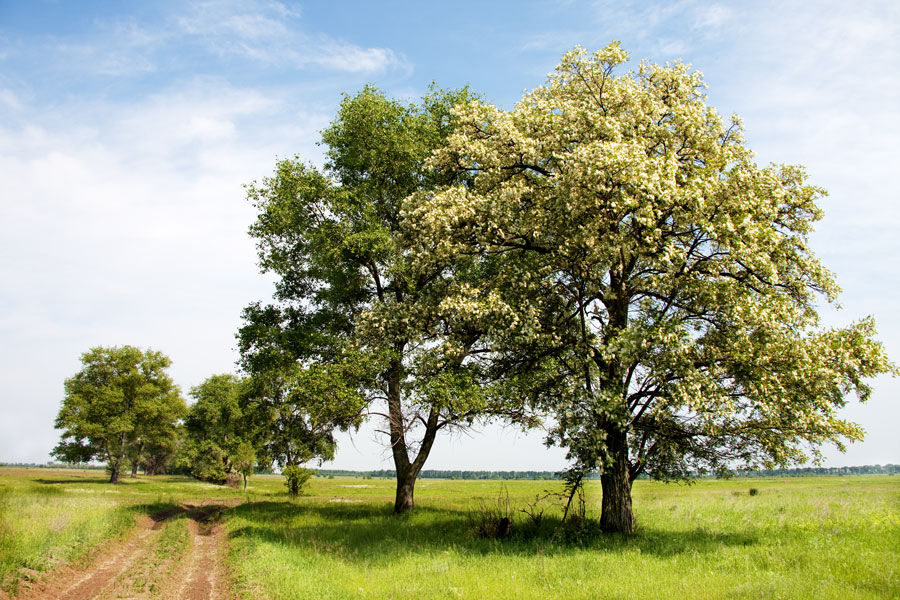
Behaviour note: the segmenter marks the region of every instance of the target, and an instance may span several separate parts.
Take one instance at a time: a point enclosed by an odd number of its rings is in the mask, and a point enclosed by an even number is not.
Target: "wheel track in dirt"
[[[64,567],[30,589],[24,590],[14,598],[18,600],[81,600],[115,598],[147,599],[226,600],[233,598],[227,571],[224,565],[225,533],[216,521],[227,505],[201,502],[141,518],[136,528],[128,537],[108,543],[99,552],[87,568]],[[186,549],[177,555],[167,555],[158,549],[159,536],[168,522],[177,517],[186,517],[189,541]]]
[[[191,535],[191,548],[188,554],[189,561],[186,569],[186,573],[174,597],[192,600],[210,599],[224,597],[221,593],[223,582],[227,582],[227,575],[223,572],[222,553],[224,532],[215,523],[222,509],[218,507],[211,511],[194,507],[195,516],[188,524]]]

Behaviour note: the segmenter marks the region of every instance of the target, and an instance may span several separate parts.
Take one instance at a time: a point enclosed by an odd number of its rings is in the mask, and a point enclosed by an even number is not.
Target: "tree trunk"
[[[418,473],[411,473],[412,469],[408,469],[403,473],[397,470],[397,483],[395,505],[393,510],[394,514],[402,514],[414,509],[414,487]]]
[[[247,476],[246,474],[242,474],[243,476],[243,489],[246,490],[247,488]]]
[[[406,429],[402,408],[401,391],[401,381],[402,363],[398,360],[392,363],[387,377],[388,389],[388,404],[390,441],[397,479],[396,497],[393,514],[400,514],[410,511],[414,506],[413,496],[415,481],[418,472],[414,473],[409,457],[405,439]],[[403,344],[397,348],[402,354]]]
[[[120,446],[118,454],[114,460],[110,460],[111,474],[109,483],[113,484],[118,483],[120,470],[125,458],[126,438],[126,432],[121,434]],[[108,456],[112,455],[112,451],[108,451]]]
[[[429,455],[439,429],[438,423],[439,417],[438,409],[431,407],[428,418],[425,422],[425,429],[419,450],[415,458],[411,463],[407,461],[404,468],[397,468],[397,488],[394,511],[395,514],[401,514],[410,511],[414,506],[414,488],[417,478]]]
[[[114,484],[118,483],[120,466],[120,463],[116,462],[116,463],[111,464],[111,474],[110,478],[109,483]]]
[[[142,441],[139,447],[138,451],[133,463],[130,478],[137,478],[137,474],[142,453],[144,445]]]
[[[414,459],[410,460],[406,438],[407,428],[403,413],[401,392],[402,370],[402,363],[398,360],[393,362],[388,373],[388,403],[390,442],[397,476],[397,484],[394,514],[402,514],[414,509],[414,488],[416,480],[432,448],[439,427],[439,411],[434,407],[430,408],[428,418],[423,420],[425,428],[420,446]],[[397,345],[398,354],[402,354],[405,343]]]
[[[612,455],[610,464],[606,465],[601,475],[602,497],[602,504],[600,526],[602,530],[606,532],[630,534],[634,533],[634,518],[632,509],[631,490],[632,485],[628,455],[627,438],[625,432],[615,431],[609,431],[607,435],[608,447]]]

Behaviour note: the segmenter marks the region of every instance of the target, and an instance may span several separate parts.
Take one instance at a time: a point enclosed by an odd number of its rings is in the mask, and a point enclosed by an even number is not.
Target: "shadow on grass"
[[[109,486],[113,488],[118,487],[138,486],[142,485],[153,484],[195,483],[199,481],[191,477],[179,476],[167,476],[166,481],[155,480],[153,476],[144,475],[136,478],[125,477],[121,478],[118,483],[113,484],[109,482],[108,476],[103,478],[89,477],[77,477],[52,479],[46,478],[36,478],[30,481],[46,485],[96,485]]]
[[[46,485],[71,485],[75,484],[80,485],[101,485],[114,486],[119,484],[110,484],[108,478],[104,479],[82,479],[78,478],[64,479],[52,479],[38,478],[31,481]],[[142,482],[135,481],[131,484]]]
[[[710,553],[727,546],[753,546],[759,541],[751,534],[713,532],[700,529],[673,531],[641,528],[632,536],[601,533],[597,521],[588,520],[576,531],[553,536],[559,524],[559,518],[546,518],[537,526],[519,515],[515,516],[509,536],[501,540],[480,538],[475,534],[474,511],[442,510],[420,507],[410,515],[395,516],[390,513],[390,506],[339,504],[299,504],[283,502],[254,502],[237,506],[229,512],[236,519],[231,536],[249,541],[293,546],[303,551],[331,554],[341,559],[370,564],[387,563],[402,556],[415,553],[436,553],[448,550],[467,554],[482,555],[494,553],[512,555],[557,555],[584,551],[635,552],[667,558],[684,553]]]

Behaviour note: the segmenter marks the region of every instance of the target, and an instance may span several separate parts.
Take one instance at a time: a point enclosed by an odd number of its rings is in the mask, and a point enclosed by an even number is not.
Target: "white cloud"
[[[721,4],[711,4],[694,8],[695,12],[693,26],[700,29],[709,28],[720,28],[734,19],[734,11],[730,8]]]
[[[304,59],[297,57],[300,62],[307,60],[317,64],[348,72],[375,72],[391,67],[408,69],[409,65],[405,59],[396,55],[392,50],[381,48],[364,48],[333,42],[325,42],[319,49],[318,53]]]
[[[174,359],[173,376],[185,390],[211,374],[234,370],[234,334],[240,323],[240,310],[250,301],[270,296],[270,278],[258,275],[253,244],[245,232],[255,213],[244,197],[243,184],[271,173],[275,158],[297,152],[313,160],[321,155],[314,142],[331,115],[298,109],[288,95],[233,87],[222,81],[201,78],[123,106],[92,100],[37,112],[21,111],[0,133],[0,279],[9,283],[0,289],[0,338],[0,378],[5,382],[0,397],[0,455],[6,460],[44,460],[57,435],[49,427],[60,402],[62,381],[77,370],[79,354],[94,345],[132,344],[161,349]],[[25,441],[15,433],[15,428],[28,428],[33,434]]]
[[[135,76],[156,71],[157,65],[156,55],[172,39],[168,31],[149,29],[132,20],[115,20],[97,23],[92,41],[74,43],[66,41],[57,42],[51,50],[57,59],[82,71],[109,76]]]
[[[16,111],[21,109],[22,105],[17,95],[10,90],[0,88],[0,105],[4,106],[9,109]]]
[[[200,41],[209,51],[221,56],[238,56],[269,66],[304,68],[313,66],[341,71],[373,73],[389,69],[409,70],[410,66],[405,58],[386,48],[365,48],[323,35],[313,36],[303,32],[296,23],[300,15],[279,3],[239,3],[221,1],[202,3],[190,6],[184,14],[174,19],[181,33]]]
[[[162,16],[158,21],[129,18],[102,19],[95,21],[89,36],[51,36],[32,41],[25,47],[18,38],[10,41],[0,36],[0,61],[15,54],[37,60],[41,69],[60,69],[49,77],[68,77],[75,73],[105,76],[138,78],[149,73],[166,73],[189,67],[192,71],[215,70],[216,66],[209,63],[210,56],[226,61],[248,60],[265,69],[316,69],[369,74],[393,70],[408,74],[412,67],[407,59],[389,48],[365,47],[326,35],[305,31],[298,12],[278,2],[236,2],[222,0],[184,4],[176,13]]]
[[[279,2],[219,0],[212,0],[188,5],[185,12],[174,20],[187,32],[199,35],[233,35],[243,39],[258,39],[274,35],[289,33],[285,22],[300,18],[300,12]]]

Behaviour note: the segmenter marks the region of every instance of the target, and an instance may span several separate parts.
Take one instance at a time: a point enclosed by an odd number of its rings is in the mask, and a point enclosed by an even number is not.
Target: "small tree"
[[[110,483],[118,482],[120,471],[129,453],[139,461],[145,433],[154,436],[173,435],[178,421],[185,413],[185,403],[173,381],[165,371],[172,362],[162,353],[150,350],[144,351],[131,346],[109,348],[95,347],[81,356],[83,366],[80,372],[65,381],[65,396],[54,426],[63,430],[62,439],[53,452],[58,459],[69,461],[87,461],[98,457],[106,461],[110,472]]]
[[[232,460],[232,464],[235,470],[243,475],[243,488],[247,490],[247,480],[249,476],[253,474],[253,467],[256,462],[256,453],[251,443],[245,440],[240,443],[236,449],[235,453]]]
[[[301,492],[303,488],[313,474],[312,470],[303,468],[296,465],[289,465],[282,470],[285,480],[285,484],[288,490],[288,495],[292,498],[296,498]]]
[[[315,459],[326,460],[333,458],[336,445],[333,434],[336,429],[345,430],[360,423],[365,399],[353,383],[358,378],[359,364],[353,361],[318,364],[301,367],[280,354],[264,362],[258,357],[254,364],[255,374],[247,380],[241,395],[241,403],[247,419],[254,424],[257,464],[271,465],[274,461],[279,467],[297,466]]]
[[[682,64],[660,66],[643,63],[635,73],[613,74],[628,56],[616,43],[591,56],[579,48],[565,55],[555,74],[508,112],[478,101],[465,102],[455,113],[461,125],[435,163],[472,169],[473,186],[454,186],[439,194],[413,197],[406,211],[421,237],[438,241],[436,253],[494,257],[498,263],[491,293],[461,297],[451,304],[490,323],[493,370],[534,404],[554,414],[556,425],[548,441],[567,447],[574,462],[572,483],[598,469],[603,492],[601,526],[605,531],[633,532],[631,485],[641,472],[660,479],[688,478],[701,471],[792,464],[819,457],[821,444],[861,439],[863,430],[837,416],[849,394],[864,400],[872,393],[865,379],[895,370],[877,340],[871,318],[841,329],[818,328],[817,302],[834,301],[839,288],[808,247],[808,235],[822,214],[815,201],[824,191],[807,184],[803,168],[790,166],[757,167],[744,144],[738,119],[726,124],[705,102],[701,77]]]
[[[196,401],[190,406],[185,423],[187,438],[183,453],[182,462],[187,462],[193,476],[209,481],[223,482],[230,471],[239,471],[235,463],[239,447],[253,436],[256,427],[245,414],[241,404],[241,390],[244,382],[232,375],[212,375],[199,385],[192,388],[190,394]]]

